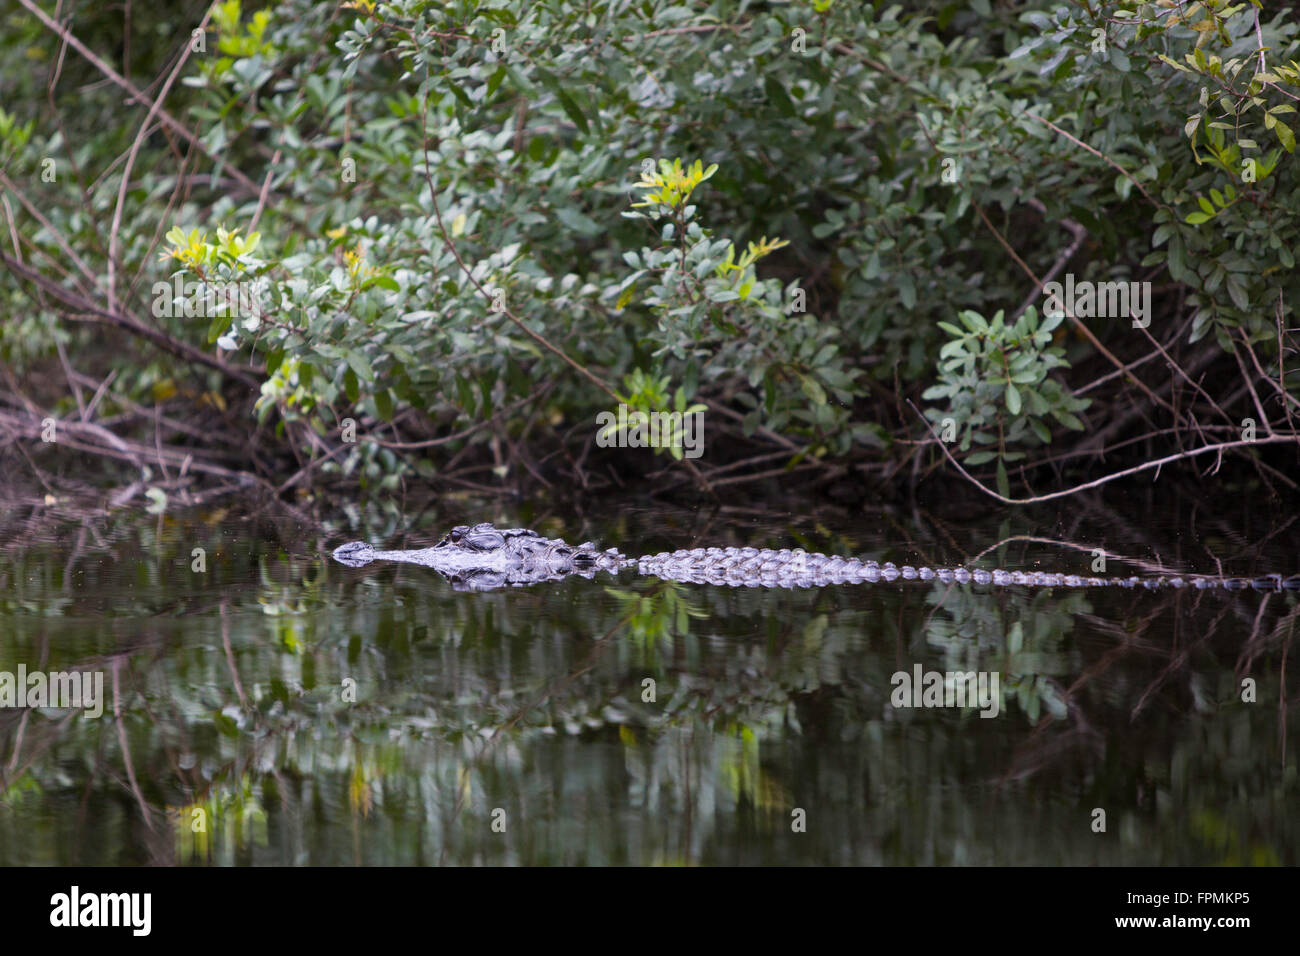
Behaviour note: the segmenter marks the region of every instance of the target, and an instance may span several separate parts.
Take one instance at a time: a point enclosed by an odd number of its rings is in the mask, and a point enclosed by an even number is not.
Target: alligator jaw
[[[361,567],[371,562],[374,558],[375,552],[372,546],[364,542],[354,541],[343,545],[335,549],[333,553],[333,558],[343,564],[352,567]]]
[[[486,552],[468,552],[441,544],[426,549],[390,551],[377,550],[365,542],[351,542],[338,547],[333,553],[334,559],[350,567],[362,567],[376,560],[384,560],[419,564],[449,575],[477,571],[504,571],[516,562],[508,552],[503,549]]]

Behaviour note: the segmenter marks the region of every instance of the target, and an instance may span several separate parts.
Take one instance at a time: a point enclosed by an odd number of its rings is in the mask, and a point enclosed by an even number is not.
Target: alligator
[[[437,570],[458,590],[486,591],[508,586],[525,586],[575,575],[591,579],[599,570],[615,574],[634,567],[639,574],[672,581],[742,587],[810,588],[831,585],[912,580],[1039,587],[1208,588],[1300,591],[1300,574],[1288,577],[1272,574],[1249,578],[1166,574],[1141,577],[1091,577],[1055,572],[918,567],[807,552],[801,549],[697,548],[631,558],[612,548],[602,551],[590,542],[574,545],[521,528],[499,529],[488,523],[456,527],[432,547],[411,550],[383,551],[361,541],[344,544],[333,552],[334,559],[353,568],[378,560],[412,563]]]

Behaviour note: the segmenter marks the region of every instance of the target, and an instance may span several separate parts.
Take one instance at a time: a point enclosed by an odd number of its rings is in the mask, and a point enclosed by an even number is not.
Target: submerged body
[[[522,586],[577,575],[591,579],[598,570],[616,573],[634,567],[639,574],[674,581],[731,586],[801,588],[901,580],[1052,587],[1179,587],[1300,591],[1300,576],[1267,575],[1252,579],[1170,575],[1105,578],[1062,573],[903,566],[787,549],[702,548],[631,558],[612,548],[600,552],[591,542],[571,546],[560,539],[547,539],[528,529],[498,529],[488,523],[456,527],[432,548],[384,552],[362,542],[347,543],[333,552],[336,561],[357,568],[377,559],[413,563],[439,571],[459,590],[489,590],[509,585]]]

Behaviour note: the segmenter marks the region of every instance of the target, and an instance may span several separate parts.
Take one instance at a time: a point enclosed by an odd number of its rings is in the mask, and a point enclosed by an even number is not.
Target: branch
[[[188,41],[183,47],[178,60],[162,86],[157,98],[150,104],[150,108],[133,141],[123,168],[109,236],[109,245],[107,257],[107,292],[109,309],[116,309],[117,303],[115,277],[118,256],[120,228],[130,182],[130,176],[141,147],[150,129],[154,118],[161,110],[161,105],[189,58],[192,48]],[[211,11],[209,7],[197,29],[205,31]]]
[[[89,314],[147,340],[162,350],[182,359],[209,367],[254,389],[261,388],[259,377],[229,365],[186,343],[177,340],[163,332],[149,327],[126,315],[100,308],[80,295],[53,282],[41,273],[0,251],[0,263],[19,276],[35,284],[47,293],[75,310]]]
[[[1046,275],[1042,278],[1042,286],[1054,280],[1078,249],[1087,235],[1087,231],[1081,224],[1069,219],[1063,219],[1058,222],[1073,235],[1073,241],[1064,249]],[[1041,296],[1041,286],[1030,293],[1011,317],[1011,321],[1018,319],[1034,301]],[[1046,218],[1046,206],[1036,199],[1031,198],[1026,201]]]
[[[971,204],[987,227],[1012,258],[1036,285],[1039,293],[1043,291],[1045,284],[1020,257],[991,222],[979,204],[972,200]],[[1085,324],[1073,314],[1069,307],[1062,303],[1063,311],[1075,327],[1089,342],[1093,347],[1117,368],[1124,368],[1124,363],[1108,350]],[[1129,376],[1130,381],[1146,394],[1154,403],[1167,409],[1177,421],[1180,417],[1178,411],[1171,405],[1159,399],[1147,385],[1135,376]]]
[[[37,17],[43,24],[84,57],[111,81],[131,94],[131,101],[156,106],[150,98],[113,69],[64,27],[51,18],[30,0],[17,0],[21,5]],[[241,171],[229,164],[228,157],[215,155],[210,147],[166,111],[159,107],[155,113],[166,125],[215,161],[225,164],[231,175],[253,192],[259,192],[259,187]]]
[[[1006,497],[984,485],[970,474],[955,458],[929,422],[909,399],[908,404],[926,426],[945,455],[958,471],[982,492],[1003,503],[1016,505],[1035,503],[1073,495],[1081,491],[1101,486],[1115,480],[1179,460],[1193,457],[1209,452],[1241,447],[1286,442],[1300,445],[1300,435],[1273,435],[1248,441],[1242,440],[1213,444],[1181,452],[1135,466],[1071,488],[1043,495],[1020,499]]]
[[[1036,120],[1049,127],[1060,135],[1068,139],[1105,162],[1131,181],[1148,201],[1159,208],[1166,208],[1149,194],[1144,186],[1126,169],[1093,147],[1083,142],[1076,137],[1057,126],[1050,121],[1031,112],[1026,112],[1021,114]]]

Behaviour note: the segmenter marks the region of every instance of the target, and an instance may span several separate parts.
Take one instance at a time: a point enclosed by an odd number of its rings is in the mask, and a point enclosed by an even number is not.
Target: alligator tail
[[[1166,575],[1122,577],[1095,577],[1053,572],[916,567],[789,550],[778,551],[750,548],[705,548],[642,556],[634,562],[641,573],[675,581],[761,587],[808,587],[835,584],[873,583],[912,580],[983,584],[998,586],[1071,587],[1177,588],[1273,591],[1300,591],[1300,575],[1288,577],[1273,574],[1250,578],[1219,578],[1197,575]]]

